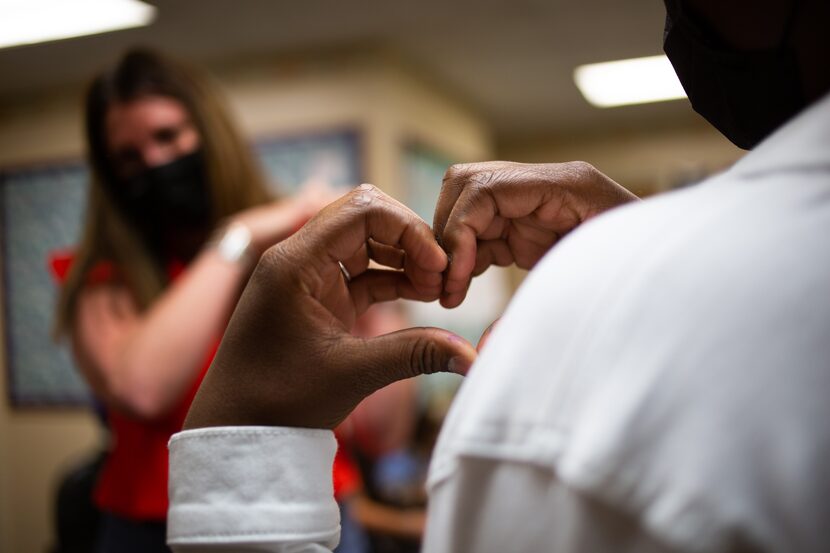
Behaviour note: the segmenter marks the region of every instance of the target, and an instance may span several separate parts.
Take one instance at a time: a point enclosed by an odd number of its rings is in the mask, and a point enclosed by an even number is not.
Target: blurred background
[[[87,406],[88,392],[65,349],[50,341],[56,289],[47,262],[52,252],[72,247],[79,237],[87,187],[81,101],[90,76],[113,63],[130,46],[145,45],[208,69],[228,98],[234,115],[274,185],[287,192],[313,181],[344,189],[363,182],[373,183],[415,209],[429,222],[445,169],[452,163],[499,159],[524,162],[587,161],[638,195],[647,196],[691,183],[732,163],[742,154],[710,127],[682,100],[602,108],[590,104],[575,84],[574,69],[585,64],[661,55],[664,11],[660,0],[549,0],[403,1],[157,0],[143,25],[110,32],[0,48],[0,228],[2,235],[0,377],[0,552],[43,552],[54,546],[54,495],[61,473],[102,443],[102,430]],[[501,311],[523,276],[517,269],[493,270],[474,285],[473,299],[457,311],[445,312],[432,306],[409,306],[404,314],[408,323],[446,326],[473,340]],[[458,380],[441,376],[419,385],[421,411],[442,411]],[[63,0],[60,10],[45,4],[38,14],[49,28],[70,8],[80,20],[93,18],[86,3]],[[20,2],[0,0],[0,22],[7,16]],[[0,23],[0,46],[12,31]]]

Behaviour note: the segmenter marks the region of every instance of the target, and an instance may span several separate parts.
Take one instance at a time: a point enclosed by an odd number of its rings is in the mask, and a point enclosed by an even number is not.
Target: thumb
[[[362,371],[370,371],[374,374],[365,375],[380,388],[396,381],[424,374],[439,372],[450,372],[465,375],[475,359],[477,354],[475,348],[464,339],[448,331],[437,328],[411,328],[361,341],[355,353]]]

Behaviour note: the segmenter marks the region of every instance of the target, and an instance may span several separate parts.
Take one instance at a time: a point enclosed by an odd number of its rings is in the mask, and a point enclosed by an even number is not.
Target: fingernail
[[[497,318],[488,326],[482,334],[476,347],[476,351],[480,353],[482,349],[485,344],[489,339],[490,335],[498,322],[499,322],[500,318]]]
[[[461,356],[457,356],[450,359],[447,368],[448,372],[450,372],[464,376],[467,374],[471,366],[470,362],[465,358]]]

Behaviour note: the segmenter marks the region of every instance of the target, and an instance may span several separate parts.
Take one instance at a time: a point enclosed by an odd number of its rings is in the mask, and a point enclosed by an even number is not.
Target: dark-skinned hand
[[[363,398],[393,381],[435,371],[465,373],[476,356],[471,344],[443,329],[414,328],[370,339],[354,337],[349,332],[357,317],[375,302],[405,299],[432,301],[440,297],[447,258],[427,224],[412,211],[370,185],[363,185],[323,209],[293,236],[265,251],[233,314],[220,347],[192,405],[184,426],[188,429],[210,426],[253,425],[335,428]],[[370,258],[393,270],[369,269]],[[352,280],[346,280],[338,262],[342,263]]]
[[[548,250],[567,233],[591,217],[614,207],[638,199],[634,195],[585,162],[541,164],[525,164],[498,161],[452,166],[446,173],[436,208],[433,227],[436,237],[450,257],[450,265],[446,275],[441,303],[445,307],[456,307],[464,300],[472,278],[482,273],[491,265],[506,266],[514,264],[523,269],[531,269]]]

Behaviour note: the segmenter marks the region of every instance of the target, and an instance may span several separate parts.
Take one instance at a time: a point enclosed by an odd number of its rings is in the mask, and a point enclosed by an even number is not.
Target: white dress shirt
[[[698,186],[614,210],[576,229],[543,259],[521,287],[461,389],[440,436],[429,476],[430,505],[424,550],[429,553],[490,552],[732,551],[819,552],[830,548],[830,98],[825,98],[790,122],[726,172]],[[169,542],[179,552],[210,544],[210,551],[325,551],[337,541],[337,510],[331,495],[331,465],[335,447],[330,432],[297,429],[221,428],[179,433],[171,441]]]

